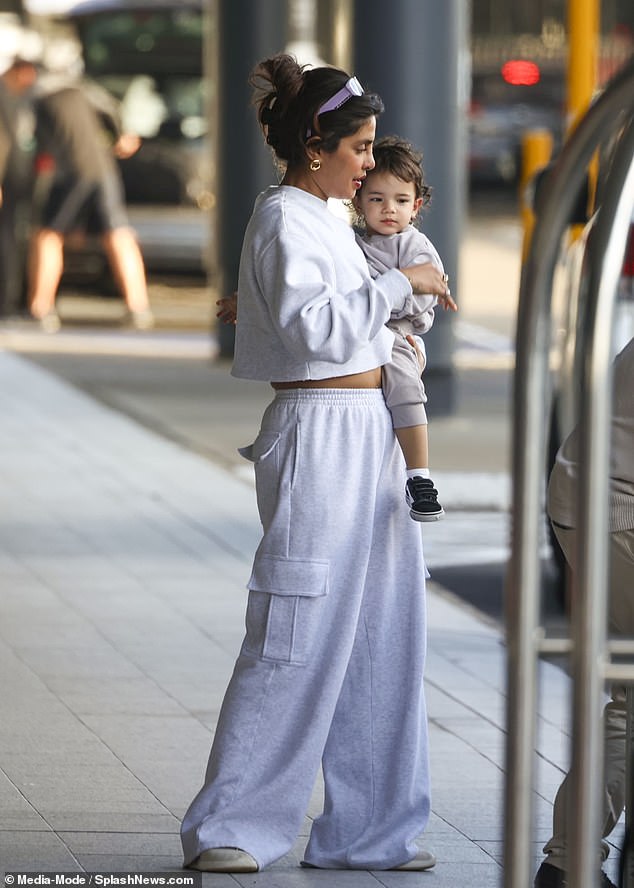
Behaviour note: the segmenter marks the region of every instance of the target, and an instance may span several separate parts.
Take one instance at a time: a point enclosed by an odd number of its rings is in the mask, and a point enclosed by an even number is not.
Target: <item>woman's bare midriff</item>
[[[272,387],[277,390],[288,389],[319,388],[381,388],[381,368],[377,367],[365,372],[323,379],[282,382],[271,382]]]

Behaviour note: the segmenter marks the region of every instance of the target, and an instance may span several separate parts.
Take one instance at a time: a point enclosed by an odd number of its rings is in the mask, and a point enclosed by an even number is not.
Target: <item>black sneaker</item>
[[[536,874],[534,882],[534,888],[568,888],[568,884],[567,875],[565,871],[544,861],[540,866]],[[599,884],[600,888],[617,888],[604,871],[601,871]]]
[[[426,522],[438,520],[444,515],[444,511],[437,499],[438,493],[431,479],[415,476],[406,481],[406,501],[410,508],[410,515],[414,520]]]

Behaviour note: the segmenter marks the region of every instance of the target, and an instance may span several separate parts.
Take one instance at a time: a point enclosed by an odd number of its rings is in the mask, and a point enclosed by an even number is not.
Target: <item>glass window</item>
[[[102,85],[120,101],[123,127],[147,139],[158,137],[177,140],[195,140],[205,135],[206,125],[203,67],[203,15],[200,7],[150,8],[138,10],[109,10],[85,15],[76,19],[83,50],[87,75]]]
[[[202,42],[203,28],[201,9],[180,8],[175,9],[148,9],[133,11],[111,11],[80,17],[78,22],[87,72],[92,76],[107,73],[151,73],[158,71],[202,74]]]

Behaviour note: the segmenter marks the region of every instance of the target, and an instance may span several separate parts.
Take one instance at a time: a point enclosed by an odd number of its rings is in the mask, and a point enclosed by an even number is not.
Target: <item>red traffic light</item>
[[[509,60],[501,67],[501,73],[504,80],[511,85],[529,86],[538,83],[540,79],[540,71],[539,67],[536,63],[526,60]]]

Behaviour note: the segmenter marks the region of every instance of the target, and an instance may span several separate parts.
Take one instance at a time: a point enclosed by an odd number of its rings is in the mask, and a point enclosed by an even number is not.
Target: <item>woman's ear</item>
[[[305,147],[307,156],[309,161],[312,161],[321,157],[321,139],[317,136],[312,136],[306,143]]]

